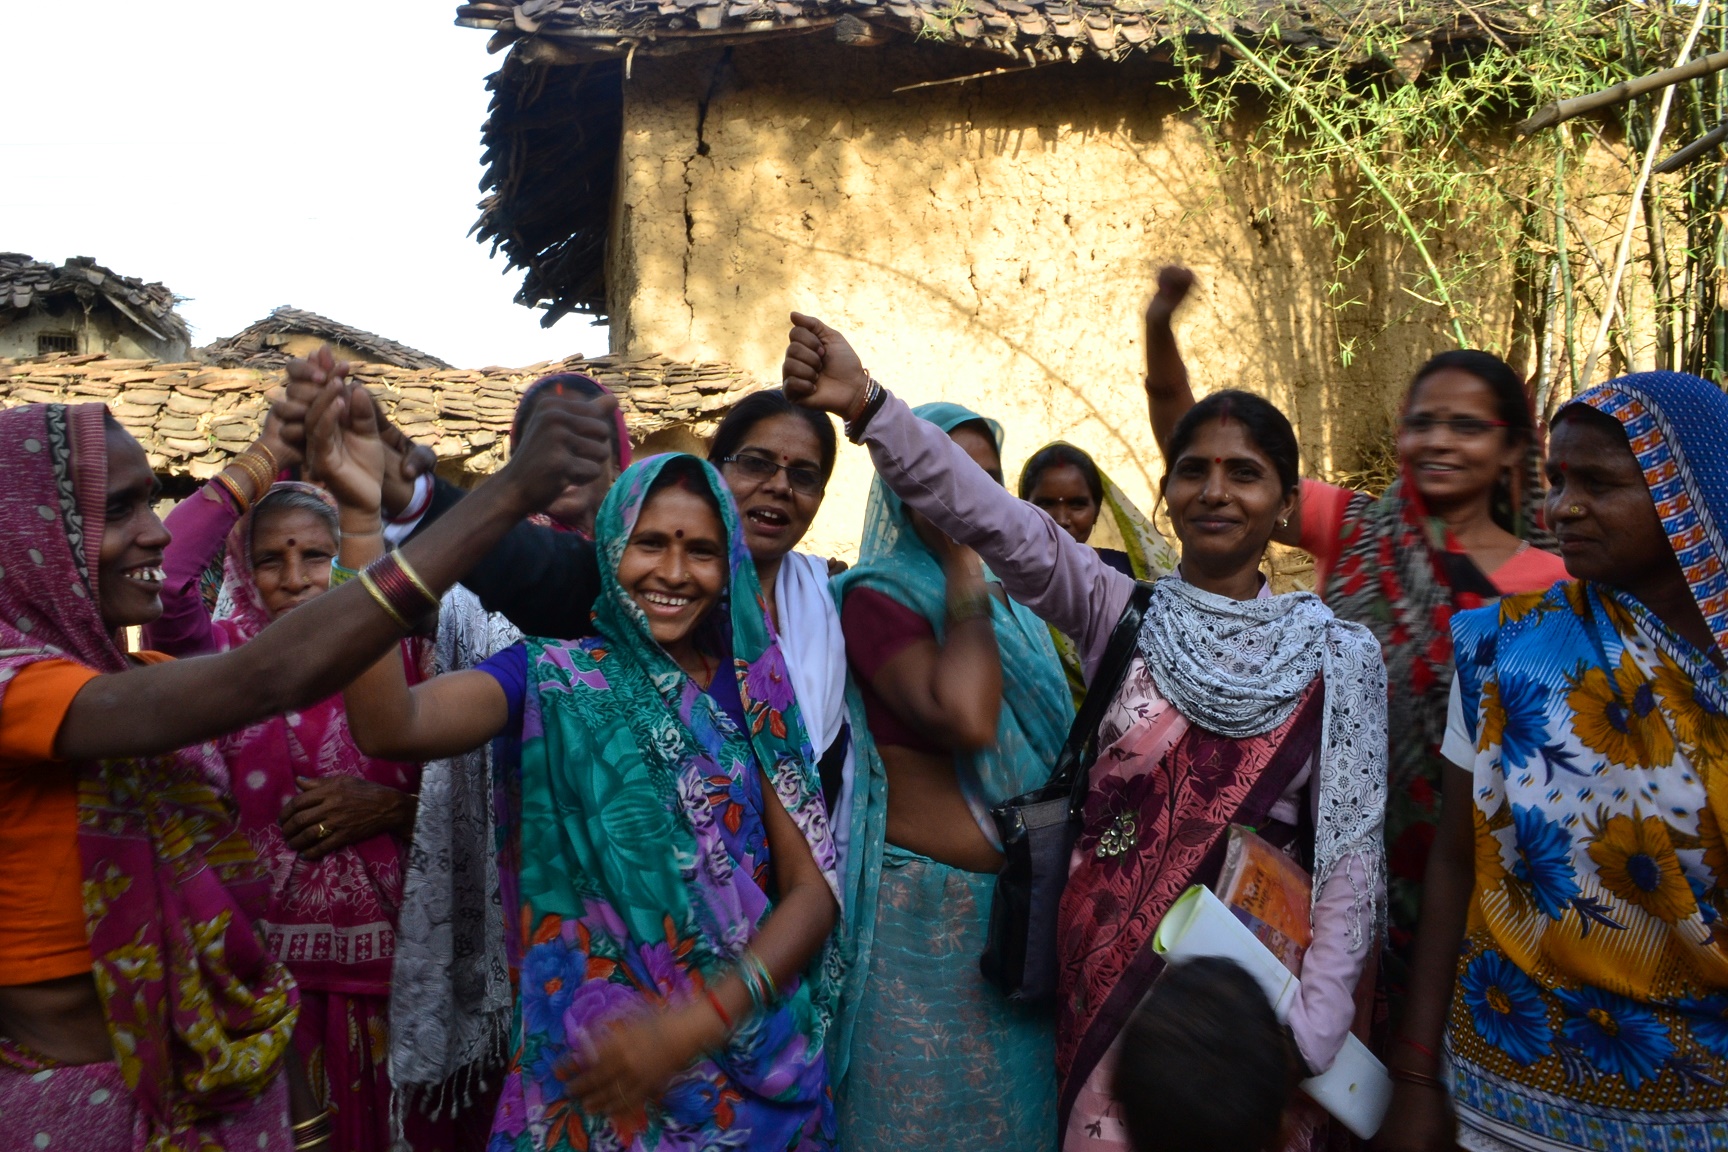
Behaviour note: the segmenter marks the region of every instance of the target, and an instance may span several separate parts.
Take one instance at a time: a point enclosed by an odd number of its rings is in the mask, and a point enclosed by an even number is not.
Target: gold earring
[[[1282,517],[1278,522],[1279,528],[1289,528],[1289,521],[1288,517]]]

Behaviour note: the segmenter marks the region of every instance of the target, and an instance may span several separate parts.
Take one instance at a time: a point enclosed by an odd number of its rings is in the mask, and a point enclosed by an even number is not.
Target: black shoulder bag
[[[1057,909],[1068,877],[1070,854],[1079,836],[1090,768],[1097,755],[1096,736],[1105,710],[1119,689],[1134,651],[1153,585],[1139,581],[1114,630],[1047,783],[990,809],[1007,859],[995,882],[986,948],[979,961],[982,974],[1012,1002],[1039,1003],[1054,998],[1057,981]]]

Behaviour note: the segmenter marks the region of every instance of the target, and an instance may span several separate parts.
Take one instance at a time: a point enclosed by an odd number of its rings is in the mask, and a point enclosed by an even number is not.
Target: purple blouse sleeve
[[[1012,597],[1077,642],[1090,676],[1132,592],[1134,580],[1110,568],[1093,549],[1074,540],[1044,512],[1018,499],[997,483],[937,426],[918,418],[904,402],[890,393],[867,427],[864,438],[878,473],[895,493],[953,539],[976,550]]]
[[[200,591],[200,579],[241,514],[231,495],[216,482],[208,482],[190,497],[180,502],[169,514],[164,522],[173,537],[164,554],[163,614],[142,631],[144,647],[181,658],[218,651],[215,632]]]

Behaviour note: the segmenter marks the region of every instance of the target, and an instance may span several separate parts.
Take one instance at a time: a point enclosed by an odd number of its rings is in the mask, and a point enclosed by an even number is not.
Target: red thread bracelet
[[[704,992],[708,1001],[722,1021],[729,1034],[734,1028],[734,1024],[730,1016],[725,1010],[714,991],[706,988]]]
[[[1438,1057],[1431,1049],[1424,1045],[1407,1037],[1399,1036],[1397,1040],[1432,1060],[1438,1061]]]

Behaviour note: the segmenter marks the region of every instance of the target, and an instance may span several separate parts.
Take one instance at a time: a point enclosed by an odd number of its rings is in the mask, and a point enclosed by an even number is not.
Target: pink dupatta
[[[227,775],[214,745],[204,744],[165,756],[77,764],[79,839],[92,969],[122,1079],[134,1098],[152,1149],[199,1147],[210,1127],[245,1112],[275,1084],[295,1025],[298,1001],[293,979],[266,949],[255,924],[267,905],[268,886],[225,798]],[[17,670],[41,660],[69,659],[106,674],[124,672],[131,664],[99,614],[98,573],[105,512],[107,448],[103,405],[28,405],[0,412],[0,460],[8,481],[0,505],[0,701]]]
[[[352,741],[341,693],[305,709],[271,718],[217,742],[234,775],[233,790],[243,830],[269,874],[272,893],[261,926],[271,951],[290,965],[298,982],[306,989],[350,995],[388,995],[395,947],[395,926],[402,897],[406,844],[387,833],[338,850],[312,862],[290,848],[278,822],[284,805],[299,792],[296,780],[347,774],[403,791],[417,791],[421,766],[367,757]],[[246,513],[232,527],[225,550],[224,591],[234,606],[231,616],[214,622],[218,648],[225,651],[251,640],[271,622],[258,592],[251,562],[252,512]],[[426,646],[410,639],[403,647],[410,683],[423,679],[419,660]],[[299,490],[336,507],[325,490],[309,484],[283,481],[271,490]]]

